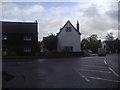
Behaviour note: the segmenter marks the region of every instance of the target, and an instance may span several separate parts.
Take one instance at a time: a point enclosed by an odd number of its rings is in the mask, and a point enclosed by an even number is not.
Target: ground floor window
[[[32,40],[31,36],[24,36],[24,40],[28,41]]]
[[[73,47],[71,46],[65,46],[65,51],[72,52],[73,51]]]
[[[2,51],[7,51],[7,48],[3,47],[5,48],[2,48]]]
[[[24,47],[24,52],[31,52],[31,47]]]
[[[5,48],[2,48],[2,54],[3,56],[7,56],[7,48],[3,47]]]
[[[2,38],[2,40],[7,40],[7,36],[5,35],[3,35]]]

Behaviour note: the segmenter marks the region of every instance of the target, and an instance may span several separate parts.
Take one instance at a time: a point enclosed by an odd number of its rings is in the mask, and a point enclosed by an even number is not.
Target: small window
[[[2,36],[2,40],[7,40],[7,36],[3,35],[5,36]]]
[[[67,50],[67,45],[65,48],[66,52]]]
[[[105,48],[106,48],[105,44],[104,47]]]
[[[31,52],[31,48],[29,47],[25,47],[24,50],[24,52]]]
[[[31,40],[31,36],[24,36],[24,40],[28,40],[27,41]]]
[[[7,49],[8,48],[4,47],[2,49],[2,54],[3,56],[7,56]]]
[[[72,52],[73,51],[73,47],[71,46],[65,46],[65,50],[69,52]]]
[[[66,27],[66,32],[71,32],[71,27]]]
[[[73,47],[70,47],[70,51],[74,50],[73,49]]]

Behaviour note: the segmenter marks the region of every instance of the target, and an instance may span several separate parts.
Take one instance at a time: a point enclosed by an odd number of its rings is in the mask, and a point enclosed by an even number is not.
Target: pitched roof
[[[67,24],[68,23],[70,23],[71,25],[76,31],[80,36],[82,34],[75,28],[69,20],[68,20],[64,26],[62,26],[64,27],[60,29],[59,33],[57,33],[57,37],[63,29]]]

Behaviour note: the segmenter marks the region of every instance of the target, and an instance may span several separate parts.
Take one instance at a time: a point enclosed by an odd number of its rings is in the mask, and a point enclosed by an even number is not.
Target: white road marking
[[[87,78],[95,79],[108,81],[115,82],[120,82],[120,81],[116,80],[107,79],[98,77],[93,77],[87,76]]]
[[[84,75],[79,72],[78,72],[80,76],[81,74],[81,78],[82,77],[88,82],[90,82],[90,80],[84,76]]]
[[[82,62],[78,64],[82,65],[86,65],[99,66],[105,66],[104,62],[103,64],[101,63],[93,63],[95,62],[89,63],[87,63],[83,62],[85,63]]]
[[[83,59],[94,58],[96,59],[96,57],[83,57],[79,59]],[[97,57],[100,58],[105,58],[103,57]]]
[[[75,69],[76,72],[83,78],[88,82],[90,82],[90,80],[81,73]]]
[[[32,63],[34,62],[17,62],[17,64],[25,64]]]
[[[107,65],[106,58],[104,60],[105,65]]]
[[[109,70],[115,75],[120,78],[120,76],[110,67],[109,66]],[[107,64],[106,59],[105,57],[104,62],[107,66]]]
[[[81,65],[81,66],[85,67],[83,66],[87,67],[91,67],[100,68],[104,68],[108,69],[108,67],[99,66],[91,65]]]
[[[41,61],[47,61],[45,59],[41,59],[37,61],[43,62]]]
[[[112,73],[113,71],[113,74],[120,78],[120,77],[110,66],[109,69]]]
[[[79,69],[79,71],[84,71],[93,72],[97,72],[106,73],[110,73],[112,72],[106,71],[92,70],[83,69]]]

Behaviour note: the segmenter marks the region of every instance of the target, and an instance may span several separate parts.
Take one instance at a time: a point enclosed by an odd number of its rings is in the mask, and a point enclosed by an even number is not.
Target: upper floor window
[[[32,36],[24,36],[24,40],[28,40],[26,41],[32,40],[31,37]]]
[[[66,32],[71,32],[71,27],[66,27]]]
[[[3,37],[2,35],[2,40],[7,40],[7,36],[5,34]]]

